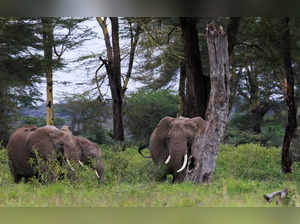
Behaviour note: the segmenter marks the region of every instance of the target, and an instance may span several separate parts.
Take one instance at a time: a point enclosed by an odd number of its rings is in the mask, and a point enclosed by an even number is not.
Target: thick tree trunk
[[[179,83],[178,96],[179,100],[178,105],[178,117],[181,116],[185,115],[184,114],[185,108],[184,110],[185,100],[185,94],[186,76],[185,67],[184,63],[181,63],[180,68],[180,78]]]
[[[119,23],[117,17],[110,17],[112,31],[111,36],[112,40],[112,44],[111,44],[109,35],[106,23],[106,18],[102,19],[101,17],[96,17],[97,20],[103,32],[107,53],[107,60],[101,59],[105,66],[108,76],[111,93],[112,98],[113,118],[113,139],[117,141],[124,141],[123,115],[122,110],[123,103],[122,99],[123,91],[121,84],[121,61],[120,57],[119,36]]]
[[[0,86],[0,150],[2,149],[1,146],[6,146],[7,143],[9,138],[9,133],[8,135],[9,129],[8,124],[9,122],[7,114],[7,103],[8,103],[6,99],[7,95],[7,88],[2,86]]]
[[[213,25],[208,25],[207,39],[210,67],[210,71],[211,89],[208,107],[206,112],[207,116],[207,121],[204,133],[197,133],[195,140],[192,146],[192,151],[188,161],[188,169],[186,169],[186,175],[185,180],[195,183],[206,183],[210,181],[215,168],[215,164],[218,153],[218,148],[224,133],[226,125],[228,122],[229,100],[230,92],[230,85],[229,85],[231,76],[229,72],[229,67],[228,44],[227,37],[222,28],[217,30]]]
[[[49,125],[54,125],[54,119],[53,98],[53,70],[52,66],[53,54],[52,50],[54,38],[53,33],[53,29],[54,29],[51,18],[42,18],[43,30],[44,53],[45,68],[46,78],[47,85],[46,86],[47,97],[46,102],[46,124]]]
[[[199,47],[198,35],[197,24],[197,18],[189,17],[181,17],[180,20],[183,34],[184,48],[184,59],[186,75],[187,79],[186,90],[186,98],[184,102],[185,106],[184,116],[189,117],[193,117],[200,116],[204,118],[208,102],[210,88],[210,84],[209,77],[205,76],[202,70],[201,55]]]
[[[236,44],[237,35],[240,24],[240,17],[230,17],[229,23],[227,27],[228,43],[228,48],[229,58],[232,55],[234,47]]]
[[[119,25],[118,18],[116,17],[111,17],[112,35],[113,58],[111,64],[112,68],[112,72],[109,79],[110,79],[110,85],[113,102],[113,121],[114,125],[113,130],[113,136],[115,140],[119,141],[123,141],[124,139],[123,119],[122,108],[123,103],[122,101],[122,97],[121,74],[120,58],[119,37]]]
[[[289,17],[285,17],[281,19],[283,30],[281,38],[281,52],[283,59],[286,78],[286,95],[285,99],[288,107],[288,123],[285,130],[285,134],[282,149],[282,156],[281,160],[282,170],[284,173],[288,173],[292,172],[291,165],[292,167],[292,161],[289,150],[291,141],[293,137],[295,131],[297,127],[297,119],[296,121],[297,109],[295,104],[294,95],[294,75],[292,67],[290,52],[290,45],[289,22]]]

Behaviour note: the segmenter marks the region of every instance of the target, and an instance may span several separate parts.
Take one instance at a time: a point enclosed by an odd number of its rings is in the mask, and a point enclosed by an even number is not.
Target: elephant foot
[[[173,174],[173,178],[172,183],[182,183],[184,180],[185,176],[185,172],[183,172],[179,174]]]
[[[21,181],[22,177],[22,176],[17,174],[15,175],[14,176],[14,182],[17,184]]]
[[[156,178],[158,182],[165,182],[167,179],[167,174],[163,175],[159,177]]]

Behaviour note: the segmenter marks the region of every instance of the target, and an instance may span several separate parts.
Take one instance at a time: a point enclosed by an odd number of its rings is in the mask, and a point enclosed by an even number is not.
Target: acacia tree
[[[121,78],[123,77],[121,73],[121,64],[119,36],[119,21],[118,17],[110,17],[111,27],[111,35],[109,32],[107,21],[107,17],[102,18],[97,16],[97,20],[103,32],[106,49],[106,54],[107,58],[102,58],[100,55],[100,59],[102,63],[97,70],[95,75],[99,93],[102,97],[98,77],[98,72],[104,65],[106,70],[106,74],[99,79],[104,80],[107,74],[111,93],[113,112],[113,138],[118,141],[124,141],[123,114],[122,110],[123,102],[123,98],[125,94],[129,80],[131,76],[133,65],[135,52],[137,45],[139,37],[140,31],[139,25],[137,23],[134,30],[133,26],[133,22],[129,20],[130,43],[129,60],[128,69],[124,81],[124,85],[122,86]]]
[[[230,88],[229,82],[230,84],[231,75],[229,71],[229,66],[228,43],[227,37],[222,27],[216,29],[214,25],[209,25],[207,31],[207,40],[209,57],[210,71],[211,89],[208,107],[206,112],[207,116],[207,121],[204,133],[198,132],[193,143],[187,166],[185,180],[195,183],[206,183],[210,181],[215,168],[215,163],[218,152],[218,147],[224,134],[225,129],[228,119]]]
[[[52,18],[46,18],[46,17],[41,19],[43,28],[43,46],[44,54],[46,79],[46,98],[47,96],[46,103],[46,124],[49,125],[54,125],[54,119],[53,98],[53,69],[52,65],[53,57],[52,49],[54,45],[54,24],[52,20]]]
[[[44,71],[46,75],[46,83],[47,81],[46,90],[47,94],[46,105],[46,121],[47,125],[54,125],[54,118],[53,95],[53,71],[64,66],[62,62],[62,57],[64,53],[68,50],[80,45],[86,40],[93,37],[93,32],[89,29],[79,25],[81,23],[88,20],[88,18],[77,18],[55,17],[43,17],[36,23],[40,23],[42,28],[41,32],[42,36],[42,49],[44,53]]]

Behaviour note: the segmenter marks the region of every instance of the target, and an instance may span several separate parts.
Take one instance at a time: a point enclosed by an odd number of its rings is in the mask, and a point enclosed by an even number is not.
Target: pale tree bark
[[[230,92],[230,81],[231,75],[229,71],[229,66],[228,43],[227,37],[221,26],[218,30],[212,25],[208,25],[207,40],[209,57],[211,88],[208,106],[206,113],[207,122],[204,133],[198,132],[193,143],[187,166],[185,180],[195,183],[208,183],[211,179],[215,168],[215,164],[219,149],[219,145],[224,134],[225,128],[228,121],[229,102]]]
[[[54,119],[53,98],[53,70],[52,66],[53,54],[52,49],[54,42],[54,33],[53,35],[54,27],[51,18],[42,18],[43,29],[43,33],[44,55],[46,79],[47,84],[46,87],[47,96],[46,103],[46,124],[49,125],[54,125]]]

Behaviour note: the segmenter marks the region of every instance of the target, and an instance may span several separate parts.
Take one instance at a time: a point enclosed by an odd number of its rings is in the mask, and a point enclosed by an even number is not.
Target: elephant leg
[[[179,172],[181,173],[176,173],[174,174],[173,172],[173,178],[172,183],[182,183],[184,180],[185,176],[185,172]]]
[[[167,179],[167,173],[166,173],[162,175],[157,178],[157,181],[160,182],[165,182]]]
[[[22,177],[22,176],[18,174],[14,174],[14,181],[15,183],[19,183],[21,181]]]
[[[31,177],[24,177],[24,183],[28,183]]]

